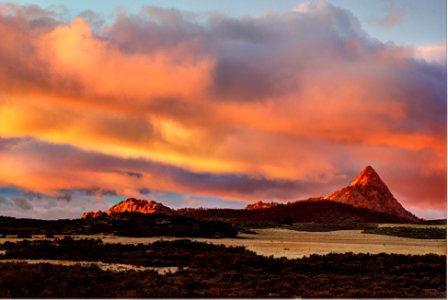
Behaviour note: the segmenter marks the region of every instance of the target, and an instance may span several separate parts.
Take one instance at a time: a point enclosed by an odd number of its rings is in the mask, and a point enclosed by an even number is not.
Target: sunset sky
[[[223,207],[240,208],[254,201],[291,201],[326,195],[346,185],[367,165],[372,165],[405,208],[422,218],[446,218],[447,183],[446,0],[385,1],[377,0],[291,1],[258,0],[248,1],[143,1],[90,1],[24,1],[0,2],[0,215],[53,219],[78,217],[86,210],[103,210],[128,197],[152,199],[171,207]]]

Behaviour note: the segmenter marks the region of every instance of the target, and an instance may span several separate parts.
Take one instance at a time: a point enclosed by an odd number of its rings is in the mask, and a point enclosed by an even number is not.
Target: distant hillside
[[[188,216],[200,219],[219,220],[231,222],[252,221],[257,221],[286,223],[349,223],[358,222],[381,223],[401,223],[408,222],[408,220],[395,215],[376,212],[369,209],[356,207],[351,205],[323,199],[321,200],[310,199],[312,200],[299,201],[287,204],[278,204],[270,207],[259,209],[179,209],[176,213],[184,216]]]
[[[356,177],[349,186],[343,188],[331,194],[327,197],[311,198],[307,200],[284,204],[273,202],[258,202],[247,205],[245,209],[228,209],[224,208],[214,209],[197,209],[187,208],[175,210],[154,201],[140,200],[130,198],[115,205],[106,212],[86,212],[82,215],[83,219],[93,219],[110,217],[122,213],[136,213],[144,215],[158,214],[184,216],[210,220],[217,220],[231,222],[251,222],[302,223],[368,223],[393,223],[416,222],[421,220],[405,209],[395,198],[375,170],[371,166],[367,166]]]

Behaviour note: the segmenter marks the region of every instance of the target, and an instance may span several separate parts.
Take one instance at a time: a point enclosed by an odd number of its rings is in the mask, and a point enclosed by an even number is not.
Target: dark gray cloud
[[[4,196],[0,195],[0,213],[2,216],[1,211],[4,210],[2,211],[15,210],[13,209],[17,208],[20,210],[32,210],[33,206],[32,204],[28,199],[20,197],[14,197]]]
[[[10,198],[5,196],[1,196],[0,194],[0,206],[12,206],[14,205],[14,201]]]
[[[71,201],[73,196],[72,193],[68,192],[65,192],[61,195],[57,196],[58,201],[59,200],[63,200],[67,202],[70,202]]]
[[[139,179],[143,177],[143,174],[138,172],[132,172],[128,171],[130,172],[126,172],[126,174],[132,177],[134,177],[138,179]]]
[[[117,192],[114,190],[101,188],[99,187],[92,187],[92,188],[70,189],[63,189],[59,191],[60,195],[56,197],[56,198],[60,200],[64,200],[68,202],[79,195],[94,196],[98,195],[105,196],[116,196]]]
[[[15,204],[21,209],[24,210],[31,210],[33,207],[32,203],[29,200],[21,198],[17,198],[13,199]]]
[[[145,195],[149,195],[151,194],[151,190],[147,188],[140,188],[139,191],[139,193]]]
[[[300,193],[306,193],[314,189],[316,185],[311,182],[288,180],[269,179],[263,176],[259,176],[247,174],[223,174],[201,173],[196,173],[177,168],[164,169],[166,173],[177,182],[184,185],[193,187],[198,190],[203,190],[219,192],[230,192],[255,196],[264,196],[269,195],[270,198],[287,199],[292,195]]]

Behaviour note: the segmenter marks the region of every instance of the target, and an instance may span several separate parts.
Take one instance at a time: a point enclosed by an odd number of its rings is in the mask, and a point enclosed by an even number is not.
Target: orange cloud
[[[209,84],[210,72],[213,67],[213,60],[202,59],[198,60],[187,54],[195,49],[182,49],[182,56],[172,51],[164,51],[148,54],[124,54],[112,44],[101,40],[94,36],[90,27],[82,18],[78,18],[67,25],[62,25],[41,37],[37,42],[39,57],[49,64],[52,75],[57,81],[64,80],[76,80],[85,94],[119,98],[123,101],[131,101],[144,98],[146,101],[155,97],[177,97],[182,98],[198,96]]]

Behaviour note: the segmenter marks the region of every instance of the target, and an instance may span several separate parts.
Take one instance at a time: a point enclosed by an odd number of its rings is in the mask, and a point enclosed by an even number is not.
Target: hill
[[[240,222],[256,221],[260,222],[293,223],[352,223],[356,222],[367,223],[403,223],[408,222],[408,220],[392,214],[387,214],[374,211],[366,208],[356,207],[351,205],[324,199],[320,200],[312,199],[285,204],[277,204],[270,207],[258,209],[183,209],[177,210],[177,214],[201,219],[226,221],[231,223]]]
[[[366,208],[378,212],[383,213],[392,214],[412,222],[421,220],[405,209],[403,207],[393,195],[387,186],[382,180],[375,170],[370,166],[366,166],[351,183],[350,185],[332,193],[327,198],[327,199],[338,202],[349,204],[358,207]]]

